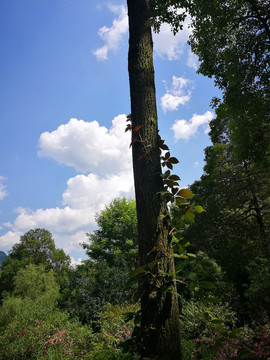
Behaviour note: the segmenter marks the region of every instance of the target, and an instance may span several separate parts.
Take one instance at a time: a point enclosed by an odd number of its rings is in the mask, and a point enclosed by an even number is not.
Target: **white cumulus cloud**
[[[93,221],[94,215],[93,210],[89,209],[74,209],[68,206],[63,208],[55,207],[57,208],[39,209],[33,211],[25,210],[20,213],[16,219],[14,224],[16,229],[20,231],[26,231],[30,229],[39,227],[49,229],[53,232],[71,232],[88,224]]]
[[[183,105],[190,100],[191,96],[191,92],[192,82],[186,78],[173,76],[171,85],[168,87],[166,82],[165,81],[166,93],[161,98],[161,104],[162,108],[164,111],[168,111],[177,110],[179,106],[179,105]]]
[[[174,138],[177,140],[181,139],[188,140],[197,133],[198,129],[202,126],[204,128],[204,132],[207,133],[209,130],[209,122],[213,119],[214,115],[212,112],[208,111],[201,115],[193,114],[192,118],[188,121],[184,120],[178,120],[173,124],[171,129],[173,130],[174,134]]]
[[[6,186],[3,184],[6,179],[4,176],[0,176],[0,200],[3,200],[7,195]]]
[[[78,252],[79,244],[87,240],[85,233],[93,231],[95,227],[95,215],[115,198],[123,196],[134,197],[131,152],[129,148],[130,134],[124,132],[126,124],[126,115],[120,115],[112,120],[112,126],[109,130],[105,127],[99,125],[98,121],[86,122],[82,120],[72,119],[66,124],[60,125],[53,133],[45,132],[40,136],[39,145],[39,155],[51,157],[58,162],[73,167],[82,172],[88,171],[88,174],[80,174],[68,179],[66,189],[62,195],[62,205],[54,208],[41,208],[34,210],[20,207],[16,208],[17,216],[13,224],[9,223],[2,224],[11,229],[0,238],[3,249],[10,250],[14,243],[19,241],[20,236],[32,228],[45,228],[52,232],[57,247],[62,248],[68,253],[73,251]]]
[[[62,196],[63,207],[50,208],[33,210],[21,208],[17,209],[18,215],[12,225],[12,229],[0,238],[2,249],[10,249],[23,233],[35,228],[45,228],[51,231],[55,240],[57,247],[62,248],[68,253],[80,248],[79,244],[86,240],[85,233],[93,230],[95,226],[95,214],[102,209],[115,198],[123,196],[130,197],[134,197],[133,188],[133,179],[131,170],[121,172],[117,175],[109,175],[105,177],[100,177],[96,174],[82,175],[78,175],[68,180],[66,189]]]
[[[190,28],[188,26],[190,20],[188,17],[184,22],[183,26],[183,30],[179,31],[175,36],[171,30],[170,25],[166,24],[166,23],[161,25],[160,31],[158,34],[154,33],[153,36],[154,46],[154,50],[155,54],[162,58],[163,56],[169,60],[175,60],[179,59],[182,54],[183,54],[185,45],[186,45],[191,32]]]
[[[104,42],[103,46],[94,51],[94,54],[99,61],[108,59],[108,54],[111,50],[114,52],[118,50],[123,36],[127,33],[128,29],[128,20],[126,8],[124,6],[108,5],[110,10],[118,16],[114,19],[111,27],[104,26],[99,29],[98,34]]]
[[[54,131],[50,133],[46,132],[42,133],[39,140],[39,156],[49,157],[63,164],[74,167],[77,171],[86,172],[94,171],[100,174],[117,173],[122,170],[131,168],[131,151],[129,151],[130,133],[125,133],[126,119],[126,115],[119,115],[112,120],[112,127],[108,130],[105,126],[100,126],[97,121],[87,122],[73,118],[66,124],[60,126]]]
[[[8,231],[8,232],[1,236],[0,237],[1,250],[7,253],[12,247],[15,243],[19,242],[20,238],[20,237],[22,234],[22,233],[14,231]]]
[[[116,197],[125,195],[127,197],[133,196],[133,177],[131,169],[126,171],[123,171],[116,175],[108,175],[102,178],[95,174],[90,173],[89,175],[78,175],[68,180],[67,184],[68,186],[66,190],[63,194],[63,204],[68,205],[75,209],[86,208],[90,207],[97,211],[99,210],[111,201]]]

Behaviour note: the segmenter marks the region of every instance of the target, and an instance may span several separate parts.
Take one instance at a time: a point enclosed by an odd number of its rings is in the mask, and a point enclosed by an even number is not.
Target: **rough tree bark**
[[[134,179],[137,211],[139,252],[141,266],[157,261],[150,277],[145,278],[141,295],[141,328],[142,332],[141,343],[142,356],[152,359],[175,360],[181,360],[180,328],[177,295],[172,291],[165,291],[167,285],[171,285],[173,289],[175,285],[173,279],[160,274],[160,271],[174,273],[174,264],[170,239],[170,226],[166,204],[160,193],[163,189],[159,147],[153,60],[153,45],[149,12],[148,0],[127,0],[130,31],[128,63],[130,86],[132,125],[132,143]]]

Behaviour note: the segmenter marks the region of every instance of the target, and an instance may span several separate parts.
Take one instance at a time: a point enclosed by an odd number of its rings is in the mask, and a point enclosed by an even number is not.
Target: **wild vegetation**
[[[165,1],[155,0],[129,0],[130,41],[129,64],[131,95],[131,114],[128,118],[127,130],[131,130],[136,199],[117,198],[96,216],[97,230],[88,234],[89,242],[82,244],[88,258],[77,266],[72,268],[69,256],[55,246],[51,233],[44,229],[33,229],[24,234],[1,264],[0,281],[0,359],[162,359],[211,359],[216,360],[243,359],[270,359],[270,259],[269,255],[270,221],[270,145],[269,92],[270,14],[266,0]],[[169,22],[174,32],[181,31],[181,23],[189,13],[193,29],[190,43],[200,62],[199,72],[215,79],[216,84],[223,92],[223,99],[213,99],[212,104],[217,116],[210,123],[212,145],[205,149],[205,164],[203,176],[187,189],[179,189],[179,176],[171,172],[177,159],[171,155],[167,146],[158,134],[152,55],[151,24],[158,32],[161,22]]]

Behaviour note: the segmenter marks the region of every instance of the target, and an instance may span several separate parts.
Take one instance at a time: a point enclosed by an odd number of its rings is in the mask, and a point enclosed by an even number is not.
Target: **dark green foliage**
[[[76,316],[84,323],[90,324],[96,331],[99,327],[98,322],[99,314],[104,308],[107,303],[118,304],[131,299],[134,288],[130,288],[126,285],[128,277],[126,272],[116,267],[111,267],[105,262],[97,263],[95,264],[90,261],[85,261],[84,265],[80,265],[70,273],[69,284],[64,290],[61,299],[62,308],[67,309],[72,316]]]
[[[0,251],[0,262],[1,262],[5,261],[6,257],[6,254],[2,251]]]
[[[212,105],[216,110],[216,118],[210,122],[211,130],[210,134],[213,145],[204,150],[206,163],[203,176],[191,186],[191,190],[196,194],[195,201],[206,209],[185,232],[184,238],[190,242],[194,251],[202,250],[215,259],[225,272],[228,280],[233,282],[238,293],[239,299],[235,298],[234,304],[242,320],[255,316],[250,309],[256,298],[263,314],[267,313],[268,301],[259,301],[260,292],[265,293],[270,291],[267,278],[268,270],[267,259],[270,255],[270,197],[269,175],[270,171],[270,94],[269,79],[270,47],[269,2],[254,0],[216,0],[168,1],[150,0],[153,18],[157,30],[163,21],[170,23],[175,32],[181,29],[180,13],[185,11],[191,15],[191,25],[193,30],[190,40],[193,52],[198,55],[200,62],[199,72],[208,77],[213,77],[216,84],[223,92],[223,99],[213,99]],[[259,281],[263,273],[266,277],[263,281]],[[263,270],[259,272],[259,262]],[[173,10],[170,5],[176,5]]]
[[[249,284],[245,293],[245,297],[247,298],[248,302],[248,310],[252,319],[256,313],[256,323],[264,323],[266,319],[270,318],[270,258],[261,258],[259,257],[251,261],[247,269],[248,270]]]
[[[205,210],[187,230],[184,237],[190,241],[194,250],[202,250],[215,259],[225,272],[228,279],[234,283],[240,298],[233,303],[238,306],[238,312],[245,313],[248,305],[244,295],[246,287],[249,283],[248,267],[251,261],[258,256],[265,257],[269,252],[269,200],[268,196],[269,190],[268,172],[263,169],[259,172],[255,165],[239,164],[231,158],[230,144],[216,144],[206,149],[206,161],[205,172],[200,181],[195,182],[191,188],[196,195],[195,200],[202,204]]]

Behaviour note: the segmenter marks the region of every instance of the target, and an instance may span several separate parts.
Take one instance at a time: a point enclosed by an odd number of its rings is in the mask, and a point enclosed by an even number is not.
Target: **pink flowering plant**
[[[215,332],[212,337],[204,338],[198,338],[194,340],[195,345],[193,350],[189,358],[194,360],[199,358],[206,359],[221,360],[240,359],[249,360],[253,359],[270,360],[270,329],[269,325],[265,325],[252,330],[248,328],[235,329],[231,331]]]
[[[138,311],[138,305],[132,304],[115,305],[107,304],[105,311],[100,314],[99,322],[101,330],[97,333],[93,335],[94,342],[97,348],[108,349],[116,349],[120,343],[126,340],[131,337],[134,326],[133,321],[125,322],[124,314],[128,312]]]

